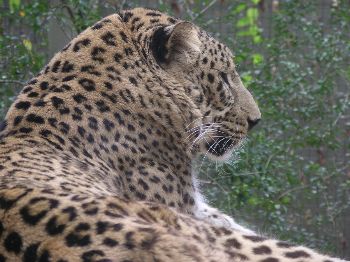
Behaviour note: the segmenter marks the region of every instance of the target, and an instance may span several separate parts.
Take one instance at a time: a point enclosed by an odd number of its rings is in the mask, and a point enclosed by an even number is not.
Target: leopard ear
[[[154,56],[156,60],[160,65],[164,67],[168,67],[176,64],[183,66],[193,63],[200,52],[201,41],[198,36],[199,32],[196,26],[189,22],[179,22],[177,24],[160,28],[156,30],[153,36],[151,44],[151,48]]]

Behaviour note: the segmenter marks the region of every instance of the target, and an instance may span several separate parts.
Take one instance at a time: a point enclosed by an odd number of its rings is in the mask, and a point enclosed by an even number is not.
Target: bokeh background
[[[204,1],[190,0],[119,1],[115,0],[0,0],[0,120],[25,82],[37,74],[47,61],[71,39],[88,26],[106,15],[137,6],[155,8],[195,23],[225,43],[233,50],[238,70],[246,86],[256,97],[264,118],[242,148],[238,150],[232,160],[225,164],[211,163],[206,158],[197,160],[197,168],[200,172],[203,189],[211,203],[259,231],[272,236],[298,243],[350,259],[350,48],[350,0],[309,0],[305,1],[283,0],[208,0]]]

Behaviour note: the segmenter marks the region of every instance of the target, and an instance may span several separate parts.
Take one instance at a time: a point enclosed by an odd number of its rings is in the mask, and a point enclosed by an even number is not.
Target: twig
[[[123,0],[120,5],[120,8],[118,8],[122,11],[124,8],[125,3],[126,5],[126,0]]]
[[[188,1],[184,1],[184,6],[185,4],[186,13],[191,17],[189,18],[193,21],[195,18],[193,15],[189,5]]]
[[[0,83],[13,83],[17,84],[24,85],[24,83],[20,81],[16,80],[0,80]]]
[[[200,16],[203,14],[217,2],[217,0],[214,0],[211,2],[196,15],[196,16],[191,20],[194,21]]]
[[[299,187],[292,188],[284,192],[277,197],[277,201],[278,200],[287,195],[295,191],[297,191],[303,189],[304,189],[310,186],[311,185],[303,185],[301,186],[297,186]]]
[[[66,10],[71,21],[76,32],[77,33],[81,32],[80,31],[77,25],[76,26],[76,21],[74,13],[70,6],[66,4],[64,0],[61,0],[61,5],[62,3],[61,8],[64,9],[62,8],[66,9]]]
[[[223,192],[228,195],[229,193],[225,188],[207,174],[206,173],[206,178],[209,180],[199,180],[199,182],[204,182],[206,184],[211,184],[216,186]]]

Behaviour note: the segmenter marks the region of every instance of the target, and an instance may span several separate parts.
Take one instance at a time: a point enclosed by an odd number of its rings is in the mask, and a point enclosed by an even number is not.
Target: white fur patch
[[[209,206],[206,202],[204,196],[200,193],[199,188],[199,183],[193,171],[192,176],[193,184],[195,189],[195,193],[194,200],[195,198],[194,216],[199,219],[207,222],[215,226],[222,227],[239,231],[245,234],[252,235],[256,235],[256,233],[236,223],[234,219],[215,208]]]
[[[236,223],[234,219],[227,215],[222,213],[218,209],[211,207],[204,202],[201,201],[202,197],[199,196],[198,199],[196,196],[196,206],[195,217],[202,220],[219,227],[224,227],[230,229],[236,230],[246,234],[252,235],[256,234],[251,230]]]

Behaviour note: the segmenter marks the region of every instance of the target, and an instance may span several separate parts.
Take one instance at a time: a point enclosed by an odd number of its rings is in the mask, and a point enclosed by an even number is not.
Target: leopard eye
[[[220,72],[220,75],[224,82],[228,85],[229,85],[229,83],[228,78],[226,73],[222,72]]]

